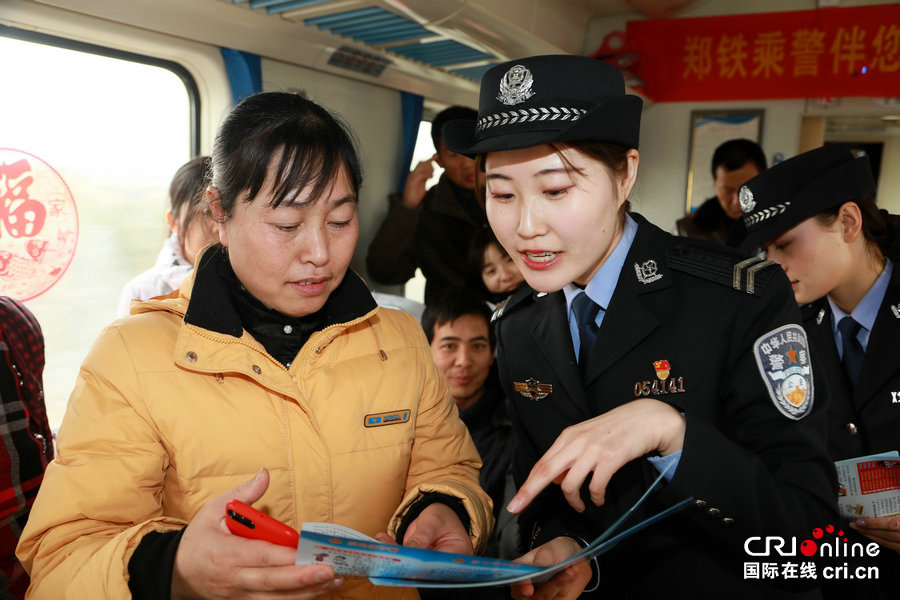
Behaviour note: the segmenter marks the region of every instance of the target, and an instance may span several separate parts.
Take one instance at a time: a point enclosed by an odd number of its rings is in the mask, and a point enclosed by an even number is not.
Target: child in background
[[[483,284],[480,291],[492,309],[499,303],[511,295],[522,283],[524,279],[519,268],[499,242],[490,229],[485,229],[474,239],[469,258],[469,262],[472,271]]]
[[[205,246],[217,241],[215,224],[204,211],[205,186],[209,176],[209,156],[199,156],[182,165],[175,174],[169,188],[170,207],[165,211],[165,218],[171,233],[166,239],[153,267],[144,272],[125,284],[118,304],[117,317],[129,315],[131,300],[143,300],[167,294],[177,288],[192,269],[195,256]]]

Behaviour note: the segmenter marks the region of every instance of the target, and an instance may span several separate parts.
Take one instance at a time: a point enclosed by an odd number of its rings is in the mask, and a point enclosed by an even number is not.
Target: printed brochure
[[[338,575],[367,576],[374,585],[445,588],[454,587],[459,588],[507,585],[528,580],[537,582],[545,580],[572,564],[607,552],[621,540],[687,506],[693,499],[688,498],[618,533],[616,531],[658,485],[663,477],[662,473],[638,501],[608,529],[583,550],[564,561],[552,566],[540,567],[499,559],[448,553],[383,543],[352,529],[331,523],[303,523],[295,564],[327,564],[332,566]]]
[[[893,451],[884,453],[860,457],[836,462],[839,485],[838,499],[841,515],[851,519],[880,517],[900,513],[900,453]]]

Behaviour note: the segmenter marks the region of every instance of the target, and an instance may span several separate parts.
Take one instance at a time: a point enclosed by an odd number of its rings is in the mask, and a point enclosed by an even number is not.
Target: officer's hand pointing
[[[606,486],[612,475],[627,462],[654,451],[663,456],[682,450],[686,419],[670,405],[651,399],[638,399],[618,407],[599,416],[566,428],[532,469],[529,475],[507,507],[510,512],[519,513],[551,482],[559,485],[569,504],[581,513],[585,507],[579,493],[581,486],[589,474],[593,472],[589,488],[592,502],[598,506],[604,503]]]

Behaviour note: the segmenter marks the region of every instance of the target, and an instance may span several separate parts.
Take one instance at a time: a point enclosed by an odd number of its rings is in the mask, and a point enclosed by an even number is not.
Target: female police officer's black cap
[[[744,252],[750,252],[807,219],[853,199],[875,191],[875,184],[867,157],[855,158],[848,146],[841,144],[830,144],[793,157],[766,170],[744,184],[738,192],[743,215],[729,231],[727,244]]]
[[[595,140],[610,142],[637,149],[642,102],[639,97],[625,94],[624,79],[620,71],[611,64],[584,56],[564,55],[545,55],[520,59],[495,66],[486,72],[481,83],[478,117],[476,122],[461,120],[448,122],[443,129],[443,141],[449,150],[472,157],[481,153],[522,148],[554,142]]]

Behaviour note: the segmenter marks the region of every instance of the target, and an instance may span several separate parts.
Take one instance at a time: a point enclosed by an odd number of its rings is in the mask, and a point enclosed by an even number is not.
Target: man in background
[[[44,343],[41,328],[32,313],[21,303],[7,296],[0,296],[0,430],[3,440],[0,450],[0,598],[24,599],[30,578],[15,555],[16,546],[43,478],[44,469],[54,456],[53,442],[43,398],[42,375],[44,364]]]
[[[474,160],[447,150],[441,138],[441,130],[447,121],[459,119],[476,119],[477,112],[466,107],[453,106],[437,114],[432,123],[431,135],[436,152],[430,159],[420,162],[409,174],[402,194],[391,194],[389,211],[369,247],[366,262],[369,274],[374,281],[386,285],[403,284],[415,275],[416,268],[421,269],[426,280],[425,303],[438,298],[448,290],[471,286],[467,253],[476,234],[487,225],[486,216],[474,193],[476,178]],[[432,162],[445,169],[438,183],[426,191],[426,182],[432,177],[434,170]]]
[[[513,439],[512,426],[507,415],[505,396],[500,388],[494,362],[495,339],[490,323],[491,314],[483,300],[477,295],[466,290],[459,290],[427,305],[421,321],[430,345],[434,362],[445,376],[461,418],[466,425],[483,462],[478,482],[493,500],[493,510],[497,525],[485,551],[487,557],[516,558],[519,554],[515,517],[504,508],[515,492],[510,473]]]
[[[708,199],[696,210],[676,222],[676,233],[681,236],[706,239],[725,244],[728,232],[731,226],[742,214],[738,193],[743,184],[766,169],[766,159],[763,150],[757,143],[747,139],[733,139],[725,142],[717,147],[713,155],[711,168],[714,182],[716,196]]]

